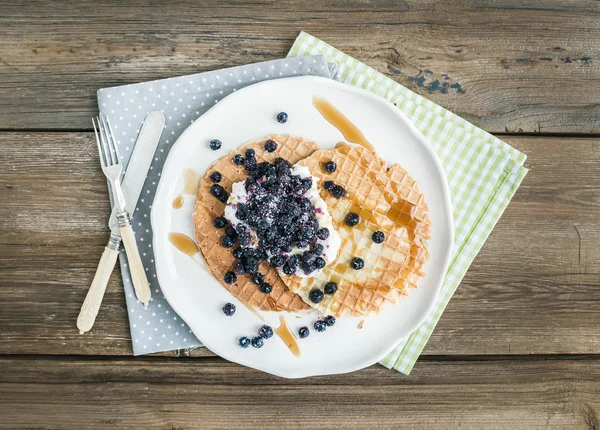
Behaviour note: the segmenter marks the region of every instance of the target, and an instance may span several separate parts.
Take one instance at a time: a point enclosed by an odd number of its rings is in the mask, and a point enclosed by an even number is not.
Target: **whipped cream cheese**
[[[322,199],[319,193],[318,184],[319,179],[311,174],[309,169],[305,166],[296,165],[292,166],[291,171],[292,175],[296,175],[302,178],[312,178],[312,184],[310,188],[303,196],[310,201],[316,212],[315,217],[319,224],[320,228],[327,228],[329,231],[329,236],[326,240],[317,239],[317,243],[322,245],[324,250],[321,256],[325,261],[327,265],[331,263],[336,259],[341,243],[340,237],[336,230],[334,229],[331,216],[328,210],[326,202]],[[248,203],[250,197],[245,187],[244,180],[233,184],[231,192],[225,208],[225,218],[236,228],[241,225],[248,225],[236,217],[238,205]],[[312,277],[318,274],[322,268],[307,274],[297,265],[295,275],[301,277]],[[256,248],[258,245],[258,237],[254,229],[247,228],[252,238],[249,247]],[[289,256],[297,254],[301,254],[307,249],[300,249],[294,246],[291,252],[283,254]],[[283,274],[282,269],[278,267],[278,271]]]

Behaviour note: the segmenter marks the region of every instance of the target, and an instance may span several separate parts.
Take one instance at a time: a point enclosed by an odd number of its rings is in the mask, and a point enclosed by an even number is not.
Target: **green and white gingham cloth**
[[[439,295],[432,310],[420,327],[379,363],[408,375],[417,360],[443,312],[470,265],[513,196],[527,172],[523,166],[526,156],[512,147],[454,114],[406,88],[373,69],[303,31],[296,40],[287,57],[302,55],[324,55],[328,61],[338,63],[341,82],[370,91],[386,99],[401,109],[428,140],[437,154],[447,175],[453,209],[455,239],[450,264]]]

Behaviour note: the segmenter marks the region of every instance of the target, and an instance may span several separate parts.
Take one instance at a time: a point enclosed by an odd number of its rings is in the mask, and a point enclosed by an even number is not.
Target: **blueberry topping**
[[[330,327],[334,325],[336,321],[336,319],[334,316],[330,315],[328,317],[327,315],[324,319],[325,324]]]
[[[330,191],[333,196],[338,199],[344,197],[346,193],[345,189],[342,187],[338,185],[335,185]]]
[[[277,121],[282,124],[287,122],[288,118],[288,114],[284,112],[280,112],[277,116]]]
[[[312,302],[316,304],[320,303],[323,299],[324,295],[322,291],[318,289],[314,289],[309,292],[309,298]]]
[[[277,268],[283,266],[285,263],[285,257],[281,256],[275,256],[271,258],[269,262],[272,267]]]
[[[235,305],[231,303],[228,303],[223,306],[222,310],[225,315],[230,316],[234,315],[235,311],[236,311],[236,307]]]
[[[244,336],[245,337],[241,337],[238,342],[241,347],[243,348],[247,348],[250,346],[251,342],[249,338]]]
[[[310,332],[308,328],[309,327],[303,326],[298,331],[299,338],[303,339],[309,336]]]
[[[352,227],[358,224],[360,220],[360,216],[355,213],[351,212],[347,214],[345,218],[345,222],[348,226]]]
[[[263,284],[264,280],[264,276],[263,275],[259,273],[255,273],[252,278],[252,282],[258,285],[259,285]]]
[[[362,258],[356,257],[352,259],[351,265],[353,269],[358,270],[362,269],[364,266],[364,261]]]
[[[337,290],[338,288],[337,283],[333,282],[329,282],[325,284],[324,288],[324,292],[327,294],[334,294]]]
[[[322,240],[326,240],[329,236],[330,233],[329,232],[328,228],[322,228],[317,231],[316,234],[317,237]]]
[[[220,172],[216,171],[210,174],[209,178],[212,182],[217,183],[221,181],[222,179],[222,175]]]
[[[212,139],[209,144],[211,150],[217,150],[221,148],[222,144],[222,143],[220,140],[216,139]]]
[[[236,261],[233,266],[233,271],[238,275],[242,275],[246,273],[245,267],[241,261]]]
[[[244,159],[240,154],[236,154],[232,159],[232,162],[237,165],[241,165],[244,164]]]
[[[325,267],[326,263],[326,261],[321,257],[317,257],[314,262],[316,269],[321,269]]]
[[[321,320],[319,320],[314,323],[314,327],[315,331],[319,332],[323,332],[325,331],[327,326],[325,322]]]
[[[325,168],[327,172],[331,173],[335,172],[337,168],[337,164],[333,161],[330,161],[325,164]]]
[[[268,339],[272,337],[273,335],[273,330],[270,326],[266,325],[262,325],[264,326],[261,326],[258,332],[259,336],[264,339]]]
[[[325,181],[323,185],[324,189],[328,191],[332,191],[335,186],[335,183],[332,181]]]
[[[312,249],[311,249],[314,254],[319,255],[323,253],[324,249],[323,245],[319,244],[314,244],[316,245],[313,245]]]
[[[239,259],[243,254],[243,250],[240,246],[233,251],[233,254],[234,258]]]
[[[224,276],[224,282],[227,284],[232,284],[237,281],[237,277],[235,273],[231,271],[228,271]]]
[[[262,293],[267,294],[271,293],[272,289],[272,288],[271,284],[264,282],[266,283],[261,284],[259,288]]]
[[[296,272],[296,267],[289,264],[289,263],[285,263],[287,264],[284,264],[283,269],[284,274],[289,275],[294,275]]]
[[[230,248],[234,246],[234,240],[229,236],[223,236],[221,239],[221,243],[223,247],[228,248]]]
[[[260,348],[264,345],[264,341],[263,340],[260,336],[255,336],[251,341],[252,346],[256,348]]]
[[[231,238],[234,239],[236,239],[238,235],[237,231],[231,226],[227,226],[225,229],[225,234]]]
[[[246,150],[245,153],[246,158],[254,158],[255,156],[255,150],[251,148],[250,148]]]
[[[270,139],[265,142],[264,147],[267,152],[274,152],[277,148],[277,143],[273,140]]]
[[[241,204],[239,204],[236,212],[236,216],[239,220],[243,221],[243,220],[247,219],[248,213],[247,207],[245,205]]]
[[[222,217],[218,217],[214,219],[213,225],[217,228],[223,228],[227,225],[227,221],[226,218]]]
[[[385,234],[384,233],[380,231],[377,231],[372,234],[372,239],[375,243],[379,244],[383,242],[385,238]]]

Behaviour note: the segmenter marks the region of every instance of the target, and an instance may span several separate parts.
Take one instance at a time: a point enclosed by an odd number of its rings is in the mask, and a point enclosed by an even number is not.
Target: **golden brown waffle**
[[[406,294],[407,287],[416,287],[418,282],[424,275],[422,268],[428,257],[425,242],[430,236],[431,223],[427,214],[428,208],[414,180],[398,165],[388,166],[374,152],[363,147],[340,144],[334,150],[319,150],[298,163],[309,168],[312,174],[318,177],[321,185],[329,179],[345,188],[346,196],[338,200],[322,187],[321,196],[327,204],[336,229],[343,240],[336,261],[311,278],[283,276],[284,282],[313,307],[325,314],[340,316],[346,313],[365,315],[380,311],[386,301],[396,303],[400,296]],[[323,301],[316,306],[308,297],[310,291],[315,288],[323,289],[324,284],[332,280],[338,284],[338,291],[332,295],[326,295]],[[349,211],[360,215],[360,223],[352,228],[343,222]],[[362,270],[353,270],[349,264],[354,257],[362,258],[365,264]],[[373,242],[371,236],[377,230],[385,232],[385,240],[381,245]],[[335,161],[338,167],[334,174],[324,171],[323,164],[331,160]]]
[[[316,143],[306,141],[301,138],[290,136],[281,136],[273,135],[262,140],[244,145],[237,150],[219,159],[206,173],[205,177],[200,180],[193,218],[197,244],[209,268],[218,281],[235,296],[239,298],[247,304],[263,310],[284,310],[293,311],[310,309],[299,296],[289,291],[287,286],[283,283],[276,270],[263,262],[260,266],[260,271],[273,288],[272,292],[267,295],[259,291],[258,286],[251,281],[248,275],[238,276],[237,282],[231,285],[223,283],[223,275],[231,269],[235,260],[232,254],[233,248],[228,249],[221,246],[220,240],[223,235],[223,230],[214,227],[213,222],[216,217],[224,215],[225,204],[216,199],[209,191],[212,184],[208,176],[213,172],[218,171],[223,175],[220,184],[230,194],[233,183],[243,180],[248,176],[244,166],[238,166],[231,162],[234,155],[239,154],[243,156],[246,150],[251,148],[256,151],[256,158],[258,162],[272,162],[279,157],[283,158],[293,164],[309,155],[319,148]],[[277,148],[272,154],[264,150],[264,142],[268,139],[275,140],[278,144]]]

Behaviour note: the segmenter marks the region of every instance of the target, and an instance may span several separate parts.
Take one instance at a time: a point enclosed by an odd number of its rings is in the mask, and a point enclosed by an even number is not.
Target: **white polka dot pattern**
[[[129,161],[140,128],[146,115],[150,110],[159,109],[164,112],[166,120],[165,129],[159,143],[135,211],[132,215],[132,226],[152,290],[152,298],[147,308],[135,299],[125,252],[121,249],[120,260],[128,311],[134,356],[176,349],[202,346],[184,322],[176,315],[163,296],[156,277],[150,220],[150,212],[163,164],[172,145],[186,128],[220,100],[236,90],[255,83],[275,78],[308,75],[320,76],[338,80],[336,64],[326,62],[323,56],[298,57],[290,58],[149,82],[102,89],[97,93],[100,112],[108,116],[115,132],[125,167]]]

